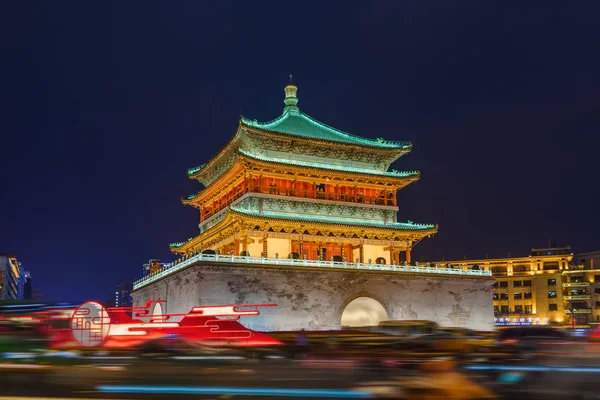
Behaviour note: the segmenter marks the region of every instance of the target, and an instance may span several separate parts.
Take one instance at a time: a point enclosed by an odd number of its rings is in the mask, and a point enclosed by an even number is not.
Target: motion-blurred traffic
[[[144,310],[132,309],[130,315],[115,318],[113,310],[100,308],[82,313],[82,305],[11,304],[0,307],[0,384],[2,395],[26,398],[44,397],[79,398],[169,398],[193,395],[199,398],[287,398],[304,397],[317,398],[472,399],[510,398],[597,398],[596,383],[600,369],[600,344],[598,331],[585,332],[544,326],[524,327],[505,327],[493,332],[479,332],[461,328],[447,328],[428,321],[384,321],[378,326],[355,330],[274,332],[267,334],[248,330],[238,323],[233,331],[251,332],[244,341],[213,340],[197,333],[204,325],[212,327],[206,332],[231,332],[240,314],[254,315],[242,306],[197,310],[192,323],[185,323],[187,315],[167,326],[159,325],[172,317],[158,316],[140,323],[138,318],[149,317]],[[108,332],[95,343],[83,340],[76,329],[78,313],[87,315],[94,314],[88,329],[110,315],[121,336],[125,328],[141,338],[148,330],[148,323],[160,328],[143,340],[137,339],[127,346],[103,346],[111,336]],[[55,346],[57,336],[64,337],[67,333],[73,336],[70,343],[83,343],[79,346]]]

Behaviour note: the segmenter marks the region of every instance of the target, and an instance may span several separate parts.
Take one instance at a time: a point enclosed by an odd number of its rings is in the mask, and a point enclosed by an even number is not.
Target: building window
[[[523,314],[523,306],[521,305],[515,305],[515,313],[519,314]]]
[[[494,306],[493,308],[494,310],[494,314],[496,315],[500,313],[500,310],[498,306]]]
[[[555,291],[549,291],[548,294],[548,298],[557,298],[557,292]]]
[[[523,293],[524,300],[525,299],[531,299],[532,297],[532,293],[530,292],[527,292]]]
[[[522,281],[513,281],[513,287],[521,287],[522,285]]]
[[[596,283],[600,283],[600,275],[594,275],[594,282]]]
[[[556,286],[556,279],[548,279],[548,286]]]
[[[499,287],[502,288],[507,288],[508,286],[508,281],[499,281]]]
[[[558,311],[558,305],[556,304],[549,304],[549,311]]]
[[[499,298],[498,294],[497,293],[493,293],[493,300],[498,300]]]
[[[500,300],[508,300],[508,294],[506,293],[501,293],[500,296]]]
[[[594,292],[596,296],[597,295],[600,295],[600,288],[595,288]]]
[[[498,288],[498,283],[499,282],[495,281],[493,287],[494,288]]]
[[[543,265],[543,269],[546,270],[557,270],[559,269],[559,265],[557,261],[553,261],[555,262],[544,262]]]
[[[501,306],[501,314],[507,314],[509,313],[509,309],[508,306]]]
[[[531,310],[531,305],[525,305],[525,314],[531,314],[532,308]]]
[[[596,306],[597,308],[600,307],[600,301],[596,301]]]
[[[519,300],[522,299],[522,293],[514,293],[513,295],[515,300]]]
[[[532,286],[531,282],[533,281],[530,280],[524,280],[523,282],[523,286],[527,287],[531,287]]]
[[[571,278],[571,282],[578,283],[584,282],[584,277],[580,275],[578,276],[572,276]]]
[[[513,269],[514,272],[524,272],[528,271],[528,266],[524,265],[516,265],[518,266],[514,266]]]

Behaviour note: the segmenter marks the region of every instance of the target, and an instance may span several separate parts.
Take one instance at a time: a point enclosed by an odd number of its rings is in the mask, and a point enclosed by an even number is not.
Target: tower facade
[[[392,264],[411,263],[410,251],[415,243],[437,232],[437,225],[397,221],[397,191],[419,179],[419,172],[390,170],[390,164],[411,151],[412,145],[407,142],[397,142],[359,137],[328,126],[301,112],[298,106],[297,87],[291,84],[286,87],[283,114],[268,123],[242,117],[235,135],[222,150],[204,165],[188,170],[188,176],[206,186],[203,191],[182,199],[183,203],[200,210],[199,235],[186,241],[171,244],[171,251],[183,255],[206,251],[226,254],[328,261]]]
[[[397,221],[397,192],[420,178],[418,172],[390,170],[391,164],[412,150],[412,144],[356,136],[325,125],[300,111],[296,86],[291,84],[285,88],[284,109],[280,116],[267,123],[241,117],[234,137],[206,164],[189,170],[188,176],[202,184],[205,189],[182,199],[183,203],[199,209],[199,233],[186,241],[171,244],[170,249],[179,256],[175,262],[165,264],[152,260],[144,266],[144,276],[133,284],[133,304],[140,307],[151,300],[165,300],[154,313],[186,313],[197,305],[277,303],[261,312],[261,318],[248,322],[248,327],[258,330],[337,329],[352,312],[354,301],[378,305],[378,313],[366,313],[391,320],[422,319],[435,321],[442,325],[488,329],[493,326],[491,271],[482,269],[450,268],[411,262],[411,250],[417,242],[437,232],[437,225]]]

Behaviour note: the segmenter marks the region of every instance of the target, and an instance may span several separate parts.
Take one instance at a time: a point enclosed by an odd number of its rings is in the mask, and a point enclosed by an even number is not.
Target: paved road
[[[38,397],[135,399],[199,398],[203,399],[248,398],[336,398],[369,398],[364,392],[352,391],[358,386],[373,382],[393,382],[398,376],[411,377],[424,376],[413,369],[395,368],[357,367],[352,363],[342,360],[322,360],[318,362],[281,360],[240,360],[209,364],[176,360],[153,361],[136,359],[128,360],[113,360],[107,359],[93,365],[52,367],[22,362],[20,368],[4,367],[0,372],[0,396]],[[457,369],[470,379],[492,390],[503,398],[550,399],[600,399],[600,367],[600,360],[587,360],[585,368],[574,368],[574,361],[546,358],[537,360],[499,364],[471,364]],[[143,391],[155,392],[157,387],[168,388],[164,394],[150,394]],[[110,390],[116,393],[103,392],[98,389]],[[323,390],[326,392],[310,392],[310,390]],[[124,393],[128,387],[133,393]]]

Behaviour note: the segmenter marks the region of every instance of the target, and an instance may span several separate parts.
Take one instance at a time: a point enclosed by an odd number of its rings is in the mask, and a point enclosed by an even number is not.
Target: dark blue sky
[[[439,223],[439,234],[415,247],[416,258],[439,259],[527,254],[530,248],[552,242],[572,245],[575,252],[600,249],[597,232],[600,222],[597,207],[600,77],[598,7],[596,2],[514,2],[418,1],[365,2],[252,2],[148,1],[85,2],[17,0],[0,2],[0,133],[0,251],[14,252],[33,274],[35,287],[52,300],[108,299],[119,278],[135,279],[150,256],[171,260],[168,244],[197,234],[198,211],[180,204],[180,196],[198,191],[201,186],[185,177],[187,168],[204,163],[233,135],[240,114],[263,121],[275,118],[282,111],[283,89],[291,72],[299,88],[300,109],[328,124],[362,136],[414,141],[414,151],[394,164],[395,169],[420,169],[423,178],[399,193],[400,219]]]

